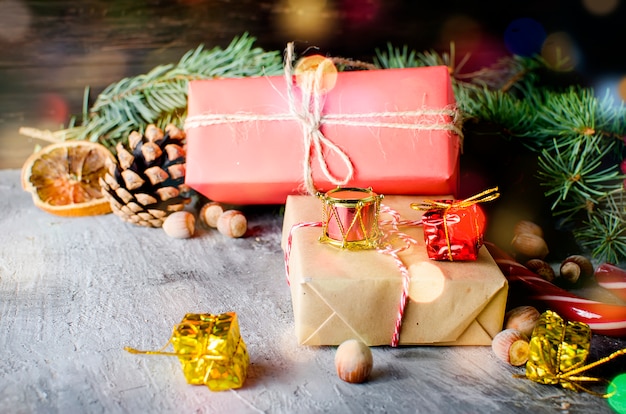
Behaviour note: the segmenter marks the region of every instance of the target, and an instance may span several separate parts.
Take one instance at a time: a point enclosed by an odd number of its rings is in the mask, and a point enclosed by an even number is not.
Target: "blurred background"
[[[270,50],[282,50],[288,41],[296,41],[299,47],[317,47],[321,54],[371,61],[377,49],[386,49],[388,44],[420,51],[433,50],[446,53],[454,42],[456,61],[470,55],[463,69],[468,72],[494,63],[500,58],[513,53],[525,55],[542,54],[547,61],[568,58],[564,76],[615,95],[619,99],[626,99],[626,67],[623,49],[625,34],[626,0],[518,0],[494,2],[467,1],[379,0],[157,0],[144,1],[110,0],[59,1],[55,0],[0,0],[0,168],[20,168],[24,160],[40,142],[20,135],[17,130],[22,126],[55,130],[67,125],[70,116],[81,114],[85,87],[90,86],[92,100],[108,85],[123,78],[147,72],[157,65],[177,62],[185,52],[200,45],[226,47],[234,37],[246,32],[257,39],[257,46]]]

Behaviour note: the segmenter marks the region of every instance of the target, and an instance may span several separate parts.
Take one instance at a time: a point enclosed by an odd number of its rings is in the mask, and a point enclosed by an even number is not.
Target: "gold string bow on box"
[[[186,314],[181,322],[174,327],[171,338],[164,347],[157,351],[141,351],[126,346],[127,351],[136,354],[144,354],[177,356],[182,366],[183,372],[188,383],[195,385],[206,384],[211,391],[219,391],[241,387],[245,380],[249,363],[249,357],[246,346],[240,335],[236,312],[229,312],[216,315],[208,314]],[[163,351],[171,344],[175,352],[167,352]]]
[[[584,365],[588,355],[591,341],[591,330],[587,324],[581,322],[565,321],[555,312],[548,310],[542,314],[530,340],[530,353],[526,368],[525,376],[516,375],[516,377],[526,378],[538,383],[554,385],[560,385],[564,388],[576,391],[583,391],[606,398],[610,397],[616,390],[603,394],[590,390],[584,384],[591,383],[608,382],[603,379],[584,375],[585,372],[626,353],[626,348],[617,351],[606,357],[592,363]]]

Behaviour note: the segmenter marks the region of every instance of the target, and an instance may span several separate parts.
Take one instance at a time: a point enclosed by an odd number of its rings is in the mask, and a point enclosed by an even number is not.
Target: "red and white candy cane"
[[[543,304],[547,308],[556,312],[567,320],[586,323],[594,333],[615,337],[626,337],[626,306],[610,304],[584,299],[547,281],[517,262],[506,253],[491,243],[485,243],[492,256],[509,282],[509,295],[522,295],[527,302]]]
[[[607,263],[605,263],[598,266],[594,272],[594,276],[598,285],[610,291],[619,298],[626,301],[626,271],[615,265]]]

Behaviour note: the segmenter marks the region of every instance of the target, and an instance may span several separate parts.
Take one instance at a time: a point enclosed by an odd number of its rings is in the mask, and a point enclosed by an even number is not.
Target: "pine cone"
[[[170,213],[182,210],[190,199],[184,195],[189,191],[184,184],[186,159],[184,144],[186,133],[170,123],[165,129],[165,133],[155,125],[151,124],[146,127],[144,135],[136,131],[130,132],[128,147],[119,142],[116,147],[118,163],[110,162],[108,173],[100,180],[103,193],[109,200],[113,213],[130,223],[150,227],[161,227],[164,220]]]

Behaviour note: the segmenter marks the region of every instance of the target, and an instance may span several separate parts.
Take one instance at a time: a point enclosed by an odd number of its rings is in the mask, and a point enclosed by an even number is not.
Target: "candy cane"
[[[509,292],[513,292],[525,294],[524,298],[531,302],[537,302],[556,312],[566,319],[586,323],[594,333],[616,337],[626,337],[626,306],[609,304],[582,298],[547,281],[514,260],[506,253],[491,243],[485,243],[492,256],[507,279],[510,287]]]
[[[599,286],[600,286],[610,291],[619,298],[626,301],[626,270],[620,268],[612,264],[604,263],[597,267],[594,273],[594,276]]]

